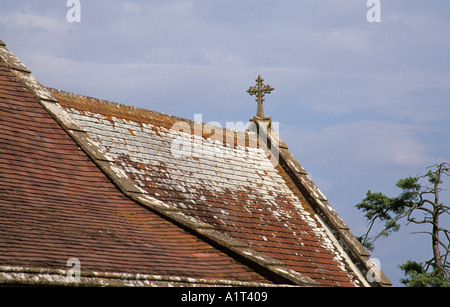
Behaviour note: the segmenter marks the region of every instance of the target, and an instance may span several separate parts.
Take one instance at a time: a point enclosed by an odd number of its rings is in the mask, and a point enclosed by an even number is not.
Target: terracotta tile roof
[[[4,62],[0,62],[0,267],[18,267],[51,270],[64,269],[69,258],[78,258],[81,262],[83,274],[90,272],[107,272],[148,275],[183,278],[210,280],[227,280],[235,282],[254,282],[271,283],[266,278],[179,227],[144,208],[121,193],[93,162],[76,144],[24,86]],[[0,273],[0,282],[6,282],[1,277],[8,273]]]
[[[193,283],[192,278],[199,284],[250,283],[264,286],[271,282],[285,284],[333,286],[383,286],[391,283],[370,260],[370,256],[354,237],[278,136],[271,134],[265,139],[263,125],[256,121],[258,133],[227,130],[155,112],[43,87],[23,64],[8,51],[0,41],[0,56],[7,65],[0,63],[0,204],[6,215],[0,217],[0,280],[24,279],[33,274],[43,283],[63,284],[61,269],[69,258],[82,258],[85,283],[101,284],[124,279],[135,286],[138,279],[144,285]],[[267,142],[279,142],[279,161],[274,161],[273,154],[260,145]]]

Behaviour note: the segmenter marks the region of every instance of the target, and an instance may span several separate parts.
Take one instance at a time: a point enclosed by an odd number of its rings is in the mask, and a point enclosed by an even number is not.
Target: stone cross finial
[[[258,104],[257,109],[257,113],[254,119],[263,120],[270,120],[270,118],[264,116],[263,103],[265,100],[264,96],[271,93],[274,89],[269,85],[264,85],[263,83],[264,79],[263,79],[260,74],[256,80],[256,86],[251,86],[247,91],[250,95],[254,95],[256,96],[256,100]]]

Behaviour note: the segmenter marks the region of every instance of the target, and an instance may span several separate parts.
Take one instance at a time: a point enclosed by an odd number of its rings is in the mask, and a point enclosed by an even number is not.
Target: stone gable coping
[[[343,250],[345,251],[364,277],[376,266],[370,259],[370,254],[354,236],[350,231],[348,225],[344,222],[333,208],[329,205],[328,200],[309,177],[307,172],[289,151],[287,145],[274,133],[265,131],[265,125],[260,125],[260,122],[256,120],[258,127],[259,133],[263,133],[269,137],[262,139],[267,139],[267,148],[271,148],[271,144],[282,144],[279,148],[279,163],[289,176],[299,190],[304,196],[316,214],[319,215],[330,229]],[[373,286],[381,287],[392,286],[392,284],[385,274],[381,270],[381,280],[370,283]]]

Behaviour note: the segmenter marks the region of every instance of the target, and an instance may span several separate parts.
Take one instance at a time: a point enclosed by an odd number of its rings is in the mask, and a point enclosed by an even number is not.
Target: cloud
[[[431,161],[430,154],[433,148],[420,140],[417,135],[418,131],[422,131],[427,128],[413,125],[403,124],[385,121],[370,121],[364,120],[350,123],[328,126],[321,129],[303,132],[283,131],[282,139],[297,139],[291,146],[291,150],[296,151],[302,157],[313,164],[323,164],[327,165],[342,164],[350,165],[354,168],[363,167],[375,168],[380,167],[422,167]]]
[[[407,70],[400,72],[387,71],[383,72],[361,72],[357,71],[349,72],[326,70],[305,69],[293,67],[277,67],[270,70],[275,77],[283,96],[284,102],[292,109],[306,108],[322,113],[336,116],[364,111],[369,112],[374,116],[381,116],[391,120],[408,120],[414,123],[440,122],[450,120],[450,106],[447,98],[450,94],[450,74],[446,72],[435,72],[419,68],[414,71]]]
[[[68,27],[67,22],[65,18],[59,18],[55,16],[49,15],[44,15],[40,12],[34,11],[27,9],[25,10],[20,10],[4,15],[0,17],[0,22],[4,27],[9,28],[16,30],[20,29],[22,31],[41,31],[52,32],[52,33],[65,31]]]

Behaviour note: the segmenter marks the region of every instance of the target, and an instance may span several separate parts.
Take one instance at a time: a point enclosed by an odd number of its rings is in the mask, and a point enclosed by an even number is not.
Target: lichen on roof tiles
[[[266,151],[261,148],[240,145],[226,146],[226,142],[221,142],[203,135],[194,135],[193,129],[186,131],[177,131],[170,128],[180,119],[141,109],[138,115],[127,107],[115,104],[106,104],[98,100],[59,91],[52,91],[60,102],[73,117],[106,152],[125,173],[153,197],[188,215],[196,218],[229,236],[241,240],[257,251],[286,263],[289,268],[319,281],[324,285],[361,285],[360,281],[346,264],[342,251],[338,249],[321,223],[301,195],[296,194],[287,184],[287,175],[268,158]],[[316,187],[311,188],[318,198],[326,199]],[[193,128],[192,123],[188,121],[188,127]],[[178,145],[174,150],[174,142]]]

